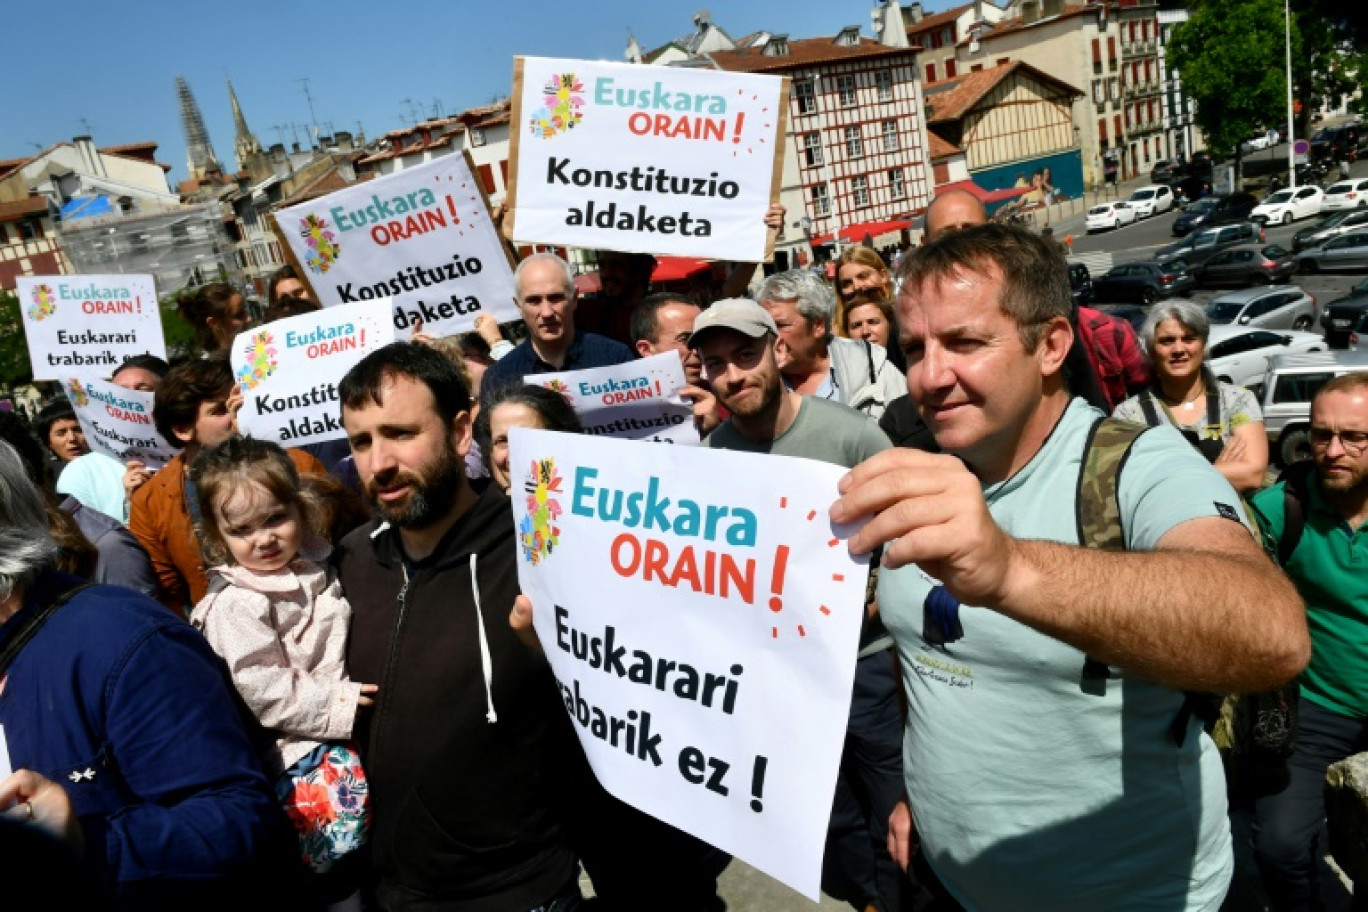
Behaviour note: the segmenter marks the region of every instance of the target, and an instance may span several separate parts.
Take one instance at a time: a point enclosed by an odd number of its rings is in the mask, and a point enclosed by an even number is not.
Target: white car
[[[1228,325],[1211,325],[1207,345],[1206,364],[1219,380],[1255,389],[1262,384],[1270,358],[1277,355],[1327,350],[1327,342],[1319,333],[1288,330],[1272,330],[1255,327]]]
[[[1277,144],[1279,140],[1279,134],[1277,130],[1270,129],[1261,134],[1257,134],[1246,140],[1241,143],[1242,148],[1246,151],[1256,151],[1271,148]]]
[[[1322,202],[1322,212],[1327,211],[1368,208],[1368,178],[1357,178],[1338,182],[1329,187],[1325,192]]]
[[[1311,217],[1319,214],[1325,194],[1318,186],[1302,186],[1280,190],[1268,196],[1252,210],[1249,216],[1251,220],[1287,224],[1294,220]]]
[[[1133,223],[1137,218],[1136,211],[1126,202],[1110,202],[1095,206],[1088,210],[1085,222],[1086,230],[1090,233]]]
[[[1174,204],[1174,194],[1170,187],[1162,185],[1150,185],[1135,190],[1126,202],[1135,211],[1137,218],[1147,218],[1162,212],[1170,211]]]

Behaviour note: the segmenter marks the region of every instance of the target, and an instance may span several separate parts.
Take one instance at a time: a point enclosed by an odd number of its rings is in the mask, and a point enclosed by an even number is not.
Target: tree
[[[1299,137],[1309,136],[1312,116],[1324,105],[1336,107],[1345,99],[1352,96],[1361,83],[1360,75],[1365,74],[1363,51],[1368,48],[1368,32],[1361,21],[1354,18],[1343,7],[1343,0],[1297,0],[1291,4],[1294,34],[1293,75],[1294,95],[1303,105],[1296,121],[1296,130]],[[1298,35],[1300,39],[1300,53],[1296,52]],[[1362,106],[1364,99],[1360,98],[1357,105]]]
[[[25,335],[22,325],[18,297],[14,293],[0,291],[0,388],[7,389],[30,382],[32,375]]]
[[[1188,21],[1176,27],[1168,46],[1170,64],[1180,73],[1184,91],[1195,103],[1195,121],[1202,130],[1211,149],[1217,156],[1235,156],[1235,185],[1240,186],[1242,163],[1241,142],[1261,127],[1280,122],[1286,107],[1287,80],[1285,71],[1283,13],[1281,0],[1205,0],[1195,6]],[[1293,59],[1300,56],[1300,35],[1293,30]]]

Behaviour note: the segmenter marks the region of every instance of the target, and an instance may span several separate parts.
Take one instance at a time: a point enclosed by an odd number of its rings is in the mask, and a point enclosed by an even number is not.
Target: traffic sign
[[[1309,151],[1309,141],[1302,139],[1297,139],[1293,145],[1293,150],[1296,155],[1306,155]]]

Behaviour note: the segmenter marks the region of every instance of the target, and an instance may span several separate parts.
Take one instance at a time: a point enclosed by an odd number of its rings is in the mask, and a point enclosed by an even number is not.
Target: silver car
[[[1362,230],[1333,238],[1322,245],[1299,253],[1296,258],[1299,271],[1303,273],[1314,273],[1322,270],[1335,269],[1368,269],[1368,230]]]
[[[1264,286],[1226,293],[1213,298],[1206,306],[1206,312],[1211,324],[1302,330],[1309,330],[1318,320],[1318,307],[1315,297],[1294,285]]]

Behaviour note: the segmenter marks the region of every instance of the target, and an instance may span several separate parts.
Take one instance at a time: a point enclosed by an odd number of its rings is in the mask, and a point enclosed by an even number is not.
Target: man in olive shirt
[[[1288,763],[1289,779],[1282,791],[1260,798],[1256,804],[1255,848],[1266,890],[1276,912],[1320,908],[1316,900],[1318,840],[1325,814],[1324,785],[1328,765],[1368,749],[1368,572],[1368,423],[1368,374],[1358,373],[1335,378],[1313,400],[1310,433],[1316,470],[1304,484],[1305,496],[1292,502],[1302,521],[1288,520],[1286,481],[1255,494],[1251,502],[1270,553],[1300,525],[1302,531],[1283,567],[1305,602],[1312,647],[1311,661],[1300,679],[1301,693],[1296,747]]]
[[[850,468],[891,446],[886,436],[860,412],[834,401],[808,396],[784,388],[776,356],[777,325],[769,313],[753,300],[737,298],[718,301],[696,318],[688,344],[701,355],[704,374],[717,398],[731,415],[704,440],[707,447],[816,459]],[[890,639],[877,615],[867,616],[862,632],[847,733],[828,830],[822,889],[861,908],[905,909],[911,889],[886,849],[887,820],[903,791],[901,757],[901,714],[897,696],[898,674]]]

